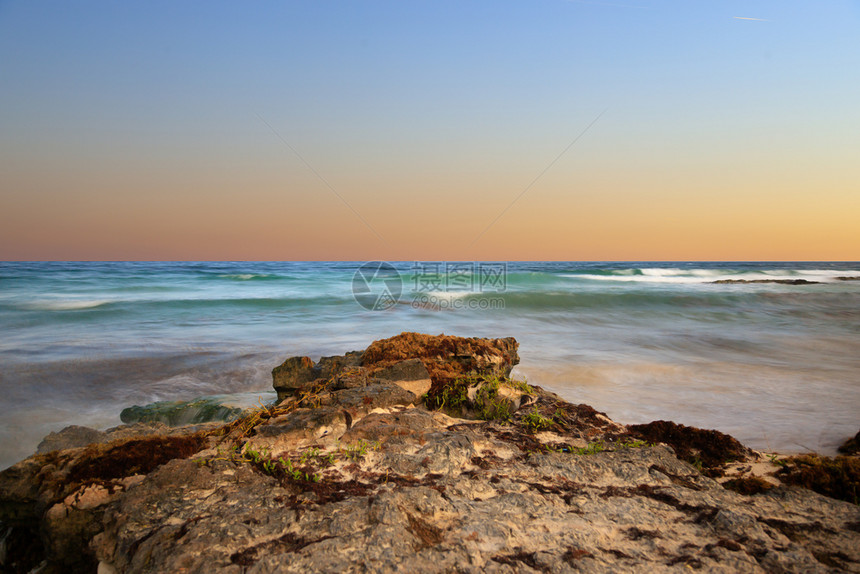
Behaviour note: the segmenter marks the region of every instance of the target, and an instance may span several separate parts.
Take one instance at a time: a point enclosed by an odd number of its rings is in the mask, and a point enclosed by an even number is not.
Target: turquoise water
[[[318,356],[365,348],[371,341],[406,331],[474,336],[515,336],[520,343],[521,364],[515,372],[574,401],[588,403],[622,423],[638,423],[662,418],[728,432],[755,448],[794,451],[811,449],[829,452],[860,427],[860,282],[837,279],[860,276],[860,263],[507,263],[487,266],[486,278],[479,263],[460,265],[458,273],[442,264],[395,262],[396,275],[355,274],[361,263],[337,262],[289,263],[192,263],[0,263],[0,468],[30,454],[44,435],[72,423],[105,428],[119,423],[119,412],[128,405],[217,394],[270,390],[271,368],[292,354]],[[355,300],[354,287],[366,286],[371,301],[399,278],[400,292],[396,299],[380,298],[379,310],[367,310]],[[721,280],[808,280],[819,284],[712,283]]]

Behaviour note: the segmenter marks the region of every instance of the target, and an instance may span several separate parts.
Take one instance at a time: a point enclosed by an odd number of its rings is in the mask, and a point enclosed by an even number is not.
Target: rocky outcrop
[[[756,456],[728,436],[665,422],[627,428],[586,405],[574,405],[549,392],[506,378],[504,362],[478,356],[515,359],[516,343],[509,340],[468,339],[455,342],[454,351],[410,357],[382,349],[363,354],[361,364],[331,367],[296,360],[294,372],[312,369],[307,381],[275,406],[266,405],[228,424],[163,429],[159,434],[137,435],[36,455],[0,473],[0,547],[2,571],[79,572],[351,572],[355,571],[502,572],[634,572],[703,570],[717,572],[807,572],[860,571],[860,506],[780,483],[751,496],[727,489],[713,479],[732,464],[752,463]],[[443,403],[432,409],[402,383],[424,380],[425,372],[436,384],[448,374],[461,373],[435,394]],[[437,344],[423,338],[424,350]]]
[[[349,381],[360,379],[366,382],[371,380],[430,381],[430,385],[411,385],[418,396],[427,392],[436,396],[449,382],[471,375],[506,377],[519,362],[518,343],[511,337],[502,339],[468,338],[441,335],[435,336],[406,332],[393,337],[373,342],[365,351],[353,351],[342,356],[322,357],[317,364],[309,357],[291,357],[273,370],[273,385],[280,401],[293,397],[312,384],[332,383],[336,385],[343,379]]]
[[[343,373],[348,373],[355,370],[360,364],[362,352],[350,352],[343,356],[323,357],[316,364],[308,357],[292,357],[273,369],[273,386],[278,395],[278,401],[294,396],[303,388],[317,380],[326,381]]]
[[[747,279],[722,279],[710,282],[713,284],[746,284],[750,283],[761,284],[774,284],[797,285],[802,285],[821,284],[821,282],[802,279],[757,279],[753,280]]]
[[[519,363],[518,344],[513,337],[495,339],[479,338],[467,338],[441,335],[437,336],[406,332],[397,336],[373,342],[362,355],[362,365],[372,373],[401,361],[409,359],[420,359],[427,369],[433,383],[430,393],[436,395],[451,381],[470,375],[493,376],[507,377],[515,365]]]

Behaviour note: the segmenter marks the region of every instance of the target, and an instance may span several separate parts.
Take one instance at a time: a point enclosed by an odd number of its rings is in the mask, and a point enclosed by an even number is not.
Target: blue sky
[[[453,240],[424,241],[409,236],[446,231],[458,237],[492,220],[600,113],[600,120],[511,208],[487,237],[486,256],[532,258],[720,258],[718,217],[759,250],[728,252],[723,256],[797,258],[843,258],[860,247],[844,213],[860,208],[860,107],[860,2],[755,1],[747,2],[543,1],[528,2],[104,2],[0,2],[0,173],[4,178],[0,258],[282,258],[455,257],[459,244]],[[559,213],[589,213],[613,233],[572,234]],[[252,230],[273,225],[272,211],[306,213],[304,225],[280,234]],[[651,251],[617,239],[631,226],[656,238]],[[384,246],[322,182],[309,165],[387,240]],[[335,228],[321,244],[302,249],[303,234],[330,224]],[[812,230],[802,244],[822,246],[807,253],[791,242],[805,220]],[[696,230],[703,232],[700,251],[673,249],[680,242],[694,241]],[[406,223],[396,221],[418,201],[426,206]],[[198,222],[181,221],[170,214],[193,212],[202,206]],[[651,209],[656,228],[633,223]],[[775,239],[762,242],[755,225],[762,225]],[[242,246],[225,225],[241,230]]]

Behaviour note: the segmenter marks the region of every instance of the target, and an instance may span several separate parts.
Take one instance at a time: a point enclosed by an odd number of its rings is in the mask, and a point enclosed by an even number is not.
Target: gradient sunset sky
[[[170,260],[860,260],[860,1],[648,1],[632,0],[192,2],[0,1],[0,259]]]

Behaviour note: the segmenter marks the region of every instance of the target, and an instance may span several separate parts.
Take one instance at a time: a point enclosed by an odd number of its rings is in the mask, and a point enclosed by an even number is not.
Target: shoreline
[[[0,517],[4,540],[19,541],[42,531],[42,546],[9,545],[2,565],[64,571],[136,572],[141,570],[340,572],[360,562],[375,570],[415,569],[442,572],[455,566],[471,573],[505,566],[562,572],[580,567],[597,573],[688,566],[715,571],[822,571],[833,567],[853,572],[860,563],[860,507],[799,487],[811,471],[826,472],[834,461],[848,472],[860,473],[857,455],[831,461],[761,457],[726,434],[660,421],[642,425],[621,425],[586,404],[571,404],[551,392],[508,377],[518,360],[517,341],[404,334],[373,342],[365,351],[321,358],[291,357],[272,371],[279,404],[246,411],[232,422],[173,427],[140,421],[101,435],[79,428],[60,433],[46,450],[0,473]],[[779,467],[771,484],[768,465]]]

